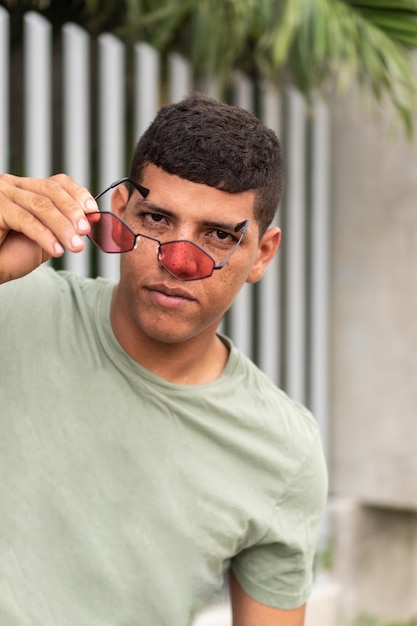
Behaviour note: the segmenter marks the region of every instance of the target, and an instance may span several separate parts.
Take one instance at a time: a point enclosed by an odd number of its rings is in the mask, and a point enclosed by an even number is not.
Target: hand
[[[71,178],[63,174],[59,174],[46,179],[38,179],[5,174],[0,176],[0,283],[26,275],[51,257],[61,257],[65,248],[73,252],[79,252],[84,249],[85,243],[81,237],[89,233],[90,227],[85,217],[85,213],[98,210],[96,202],[88,190],[75,183]]]

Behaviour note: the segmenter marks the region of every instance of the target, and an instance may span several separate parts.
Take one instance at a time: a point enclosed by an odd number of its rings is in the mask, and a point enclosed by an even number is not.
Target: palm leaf
[[[76,7],[83,6],[95,32],[101,27],[115,32],[130,41],[141,40],[149,42],[163,53],[178,51],[191,58],[196,72],[215,74],[224,84],[235,70],[242,70],[254,77],[267,78],[277,83],[290,80],[307,95],[313,90],[326,90],[330,84],[343,88],[356,78],[372,92],[378,101],[390,98],[404,123],[410,128],[412,114],[416,107],[416,86],[410,62],[410,52],[417,48],[417,0],[119,0],[68,0]],[[21,0],[26,8],[37,8],[58,4],[60,0]]]
[[[281,24],[277,25],[271,38],[275,41],[273,48],[273,62],[279,66],[287,58],[294,82],[306,94],[331,82],[342,88],[356,78],[370,89],[379,103],[388,96],[409,133],[412,125],[412,114],[416,104],[417,94],[416,85],[407,54],[406,49],[417,47],[417,34],[416,23],[417,7],[415,3],[402,2],[403,11],[399,11],[397,2],[394,10],[381,11],[381,2],[344,2],[340,0],[312,0],[308,3],[301,0],[286,3],[284,18]]]

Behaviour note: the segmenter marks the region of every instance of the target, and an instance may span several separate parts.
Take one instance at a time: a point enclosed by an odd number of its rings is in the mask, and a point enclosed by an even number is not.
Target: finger
[[[89,192],[64,175],[58,175],[45,180],[15,177],[11,175],[2,175],[0,179],[0,228],[21,232],[38,243],[51,254],[57,255],[59,248],[56,244],[59,242],[71,251],[77,252],[84,248],[84,243],[80,236],[89,233],[90,227],[84,213],[90,210],[97,210],[97,204]],[[50,247],[55,246],[55,250]]]
[[[56,210],[48,217],[47,225],[36,215],[11,200],[0,192],[0,204],[1,208],[0,223],[0,244],[5,241],[10,230],[23,235],[34,242],[50,256],[58,257],[62,255],[65,247],[74,252],[81,251],[85,246],[84,242],[79,235],[75,231],[73,226],[66,217]],[[39,203],[38,197],[32,202]],[[43,216],[44,220],[47,212],[46,208]],[[25,200],[29,194],[25,191]]]
[[[84,213],[98,210],[97,202],[86,188],[79,185],[68,176],[63,174],[59,174],[45,179],[23,178],[10,175],[0,176],[0,191],[3,183],[9,186],[8,193],[10,198],[36,215],[43,213],[52,206],[56,208],[72,223],[74,230],[82,234],[89,233],[89,226]],[[44,200],[49,200],[50,204]],[[31,194],[26,196],[27,192]]]
[[[82,208],[85,213],[97,211],[100,209],[94,197],[88,189],[78,184],[70,177],[64,174],[58,174],[51,177],[50,180],[56,182],[60,186],[67,191],[67,192]]]

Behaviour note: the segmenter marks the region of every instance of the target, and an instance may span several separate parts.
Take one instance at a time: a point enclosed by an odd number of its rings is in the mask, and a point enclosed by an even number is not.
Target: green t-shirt
[[[25,278],[0,286],[1,359],[0,364],[0,622],[1,626],[185,626],[222,585],[225,572],[231,567],[246,592],[262,603],[285,609],[297,607],[307,600],[312,580],[312,562],[326,491],[326,471],[316,423],[307,410],[292,401],[231,344],[228,364],[219,379],[204,385],[174,385],[151,373],[126,355],[113,334],[108,316],[113,285],[101,279],[90,280],[42,267]]]

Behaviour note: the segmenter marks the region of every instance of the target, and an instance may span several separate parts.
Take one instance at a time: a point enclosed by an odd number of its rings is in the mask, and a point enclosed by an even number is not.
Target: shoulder
[[[59,298],[66,294],[81,292],[97,291],[103,288],[109,282],[102,279],[85,278],[67,271],[57,271],[47,265],[43,265],[24,277],[4,284],[0,289],[0,298],[32,299],[39,299],[43,297]]]
[[[3,284],[0,288],[0,323],[18,333],[21,328],[32,328],[38,335],[43,328],[49,330],[69,324],[77,324],[80,319],[82,324],[86,322],[91,325],[100,304],[107,304],[111,299],[112,284],[100,279],[84,278],[66,271],[56,271],[48,266],[42,266],[30,274],[22,278]]]
[[[318,423],[308,408],[291,398],[262,372],[251,360],[230,344],[230,367],[225,383],[227,398],[227,408],[221,408],[221,413],[228,411],[231,416],[227,423],[231,423],[233,427],[230,438],[233,443],[233,450],[244,451],[246,462],[249,458],[250,473],[257,476],[256,483],[274,481],[273,491],[275,504],[288,496],[288,488],[292,491],[305,480],[306,488],[311,488],[321,501],[327,488],[327,470]],[[221,432],[226,435],[228,429],[224,425]],[[219,398],[225,405],[224,395]],[[240,447],[236,446],[237,441],[241,443]]]
[[[264,605],[287,610],[302,606],[307,600],[311,587],[313,562],[321,520],[327,497],[328,481],[326,463],[317,421],[306,407],[292,399],[280,389],[247,358],[238,352],[239,369],[246,384],[242,384],[242,407],[250,444],[251,469],[256,475],[255,481],[246,483],[246,493],[251,494],[250,486],[257,485],[259,498],[263,497],[268,504],[268,516],[259,521],[259,527],[264,530],[262,536],[249,537],[232,561],[232,570],[243,591],[254,606]],[[257,504],[258,511],[263,509]]]
[[[230,359],[234,366],[232,374],[228,381],[230,392],[237,400],[240,412],[240,418],[247,421],[247,426],[267,431],[270,436],[277,436],[280,441],[286,440],[287,445],[291,442],[294,447],[293,452],[298,448],[304,450],[319,437],[318,423],[307,407],[291,398],[285,391],[280,388],[253,362],[230,343]]]

